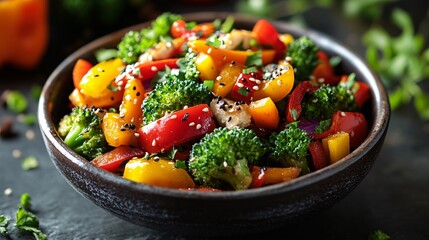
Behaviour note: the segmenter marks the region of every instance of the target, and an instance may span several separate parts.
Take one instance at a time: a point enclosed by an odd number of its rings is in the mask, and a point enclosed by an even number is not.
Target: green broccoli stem
[[[82,145],[84,143],[85,139],[82,135],[82,131],[84,130],[84,126],[83,126],[79,124],[75,124],[70,130],[66,137],[65,137],[64,141],[66,144],[68,146],[73,149],[77,148],[77,147]]]
[[[243,159],[242,160],[238,160],[236,161],[236,165],[232,166],[228,166],[224,168],[224,171],[218,171],[214,173],[212,177],[224,181],[228,183],[236,190],[241,190],[248,189],[252,181],[252,176],[249,169],[247,160]]]
[[[300,160],[291,159],[287,159],[286,161],[289,167],[290,166],[297,167],[301,169],[301,175],[302,175],[306,174],[310,172],[310,167],[309,169],[308,163],[306,159]]]

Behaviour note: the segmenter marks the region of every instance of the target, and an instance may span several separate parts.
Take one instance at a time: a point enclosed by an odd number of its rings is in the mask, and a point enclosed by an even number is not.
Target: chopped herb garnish
[[[334,56],[330,58],[329,61],[331,66],[334,67],[338,66],[341,62],[342,60],[342,58],[338,56]]]
[[[379,230],[377,230],[375,231],[369,235],[368,240],[389,240],[391,239],[390,236],[383,232]]]
[[[118,55],[118,51],[115,49],[101,49],[95,52],[95,58],[96,58],[98,62],[106,61],[117,57]]]
[[[10,91],[7,96],[6,99],[6,105],[8,109],[16,113],[21,113],[27,110],[28,104],[28,103],[25,97],[21,92],[17,91]]]
[[[22,119],[21,119],[24,124],[29,125],[34,125],[36,123],[37,119],[37,117],[33,114],[26,114],[22,116]]]
[[[113,83],[116,81],[113,80],[108,86],[107,88],[112,91],[114,92],[118,92],[120,90],[119,87],[113,85]]]
[[[323,132],[329,129],[331,125],[332,121],[331,119],[325,119],[327,120],[323,120],[318,123],[320,124],[316,126],[314,130],[315,134],[318,134]]]
[[[26,156],[22,161],[21,166],[23,170],[31,170],[37,168],[38,168],[39,164],[37,158],[33,156]]]
[[[248,66],[257,66],[261,67],[263,63],[262,60],[262,54],[261,52],[257,52],[253,54],[252,54],[247,57],[245,65]]]
[[[252,72],[257,72],[257,71],[256,67],[252,66],[254,67],[251,67],[243,69],[243,71],[241,71],[245,74],[248,74]]]
[[[0,234],[4,236],[7,234],[7,228],[9,220],[6,216],[2,215],[0,215]]]
[[[244,96],[247,96],[249,93],[246,89],[245,87],[241,87],[238,89],[238,93]]]
[[[294,121],[298,120],[297,119],[297,110],[295,109],[290,109],[290,112]]]
[[[222,45],[222,41],[220,40],[219,39],[217,35],[215,34],[213,34],[207,38],[206,41],[207,45],[214,46],[212,47],[218,48]]]
[[[47,236],[39,229],[39,221],[37,216],[32,213],[27,211],[23,208],[19,207],[16,213],[16,220],[15,227],[19,229],[20,230],[32,233],[36,240],[46,240]]]
[[[207,86],[207,88],[211,91],[212,90],[214,85],[214,81],[212,80],[206,80],[202,83],[206,86]]]
[[[230,32],[233,28],[234,23],[235,19],[231,16],[228,16],[223,23],[220,28],[220,31],[226,33]]]
[[[176,160],[175,162],[175,166],[176,168],[187,169],[186,162],[181,160]]]
[[[18,207],[25,209],[30,209],[31,207],[31,197],[28,193],[24,193],[21,195],[20,202],[18,205]]]

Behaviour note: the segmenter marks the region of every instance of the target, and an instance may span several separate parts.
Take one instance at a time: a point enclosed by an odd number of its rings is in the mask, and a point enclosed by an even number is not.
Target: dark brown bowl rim
[[[362,76],[370,86],[373,100],[373,113],[374,121],[366,140],[356,149],[339,162],[330,165],[322,169],[286,182],[259,188],[236,191],[209,192],[189,191],[165,188],[132,182],[121,177],[96,167],[67,147],[58,134],[49,112],[50,95],[53,91],[52,87],[62,70],[78,59],[82,55],[106,45],[114,39],[119,39],[128,31],[132,29],[139,29],[150,24],[147,22],[131,26],[99,38],[85,45],[62,61],[49,77],[44,85],[39,102],[38,115],[40,129],[50,143],[75,165],[88,173],[104,179],[116,186],[132,189],[134,194],[145,193],[157,194],[173,198],[196,199],[245,199],[289,192],[318,182],[346,169],[367,154],[382,138],[387,129],[390,117],[390,108],[387,93],[379,78],[364,61],[347,46],[320,32],[298,27],[278,20],[270,20],[278,29],[286,29],[299,35],[306,35],[315,40],[318,46],[323,49],[329,49],[337,55],[352,62],[355,68],[361,69]],[[254,22],[259,18],[230,12],[201,12],[199,13],[181,14],[186,19],[197,21],[203,21],[209,19],[224,19],[228,16],[233,16],[237,22],[247,23]]]

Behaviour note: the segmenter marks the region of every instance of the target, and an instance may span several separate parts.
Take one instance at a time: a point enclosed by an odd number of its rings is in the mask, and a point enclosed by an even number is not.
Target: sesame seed
[[[4,195],[9,196],[12,194],[13,190],[10,188],[6,188],[4,191]]]
[[[209,54],[212,52],[212,48],[209,48],[207,51],[208,55]]]
[[[288,56],[284,59],[288,62],[291,62],[292,60],[293,59],[289,56]]]
[[[343,117],[347,116],[346,115],[346,113],[342,111],[341,110],[340,115]]]
[[[136,136],[134,137],[139,137],[141,135],[137,132],[133,134]]]
[[[174,114],[169,118],[174,119],[178,118],[176,117],[178,116]]]
[[[153,147],[156,146],[156,142],[155,138],[152,142],[152,145]]]
[[[29,140],[33,140],[35,137],[35,132],[32,130],[27,130],[25,133],[26,138]]]
[[[158,162],[160,160],[159,156],[156,156],[152,159],[156,162]]]
[[[256,79],[255,82],[257,84],[261,84],[261,80]]]
[[[187,109],[188,107],[186,104],[183,108],[183,109]]]
[[[225,167],[229,166],[228,165],[228,164],[225,160],[223,163],[224,168]]]
[[[132,100],[132,97],[130,95],[126,95],[125,98],[125,100],[130,101]]]
[[[196,127],[197,130],[201,129],[202,125],[201,124],[197,124]]]
[[[241,83],[237,83],[237,85],[240,89],[241,88],[245,86]]]
[[[173,45],[171,42],[166,42],[166,47],[170,48],[174,46]]]
[[[151,70],[155,72],[156,71],[158,71],[158,68],[156,66],[152,66],[151,69]]]
[[[277,85],[280,86],[282,85],[282,81],[280,80],[281,79],[277,80]]]
[[[256,79],[252,77],[250,77],[249,80],[250,81],[254,82]]]
[[[12,152],[12,156],[15,158],[18,158],[22,156],[22,152],[20,150],[16,149],[15,148]]]
[[[258,86],[253,86],[252,89],[256,91],[260,89],[259,88]]]
[[[193,122],[189,123],[189,126],[194,126],[195,124],[196,123]]]
[[[208,107],[206,107],[201,110],[204,112],[209,112],[209,111]]]
[[[227,122],[229,122],[233,119],[232,118],[230,115],[227,120]]]
[[[220,81],[222,78],[222,76],[217,76],[216,79],[218,81]]]

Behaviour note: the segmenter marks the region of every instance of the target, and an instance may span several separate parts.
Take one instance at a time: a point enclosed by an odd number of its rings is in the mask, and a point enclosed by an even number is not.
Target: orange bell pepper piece
[[[272,130],[276,129],[279,123],[280,119],[278,110],[271,98],[267,97],[250,103],[248,111],[252,118],[252,119],[257,126]]]
[[[23,69],[30,69],[37,66],[44,54],[47,46],[49,30],[47,17],[48,15],[48,0],[13,0],[11,1],[0,1],[0,27],[1,31],[0,44],[0,66],[7,63]]]
[[[281,100],[289,94],[293,87],[294,83],[294,74],[293,67],[288,63],[285,65],[280,67],[284,70],[277,70],[281,74],[272,80],[267,81],[263,81],[261,85],[258,90],[253,93],[253,99],[258,100],[267,97],[271,97],[272,101],[277,102]]]

